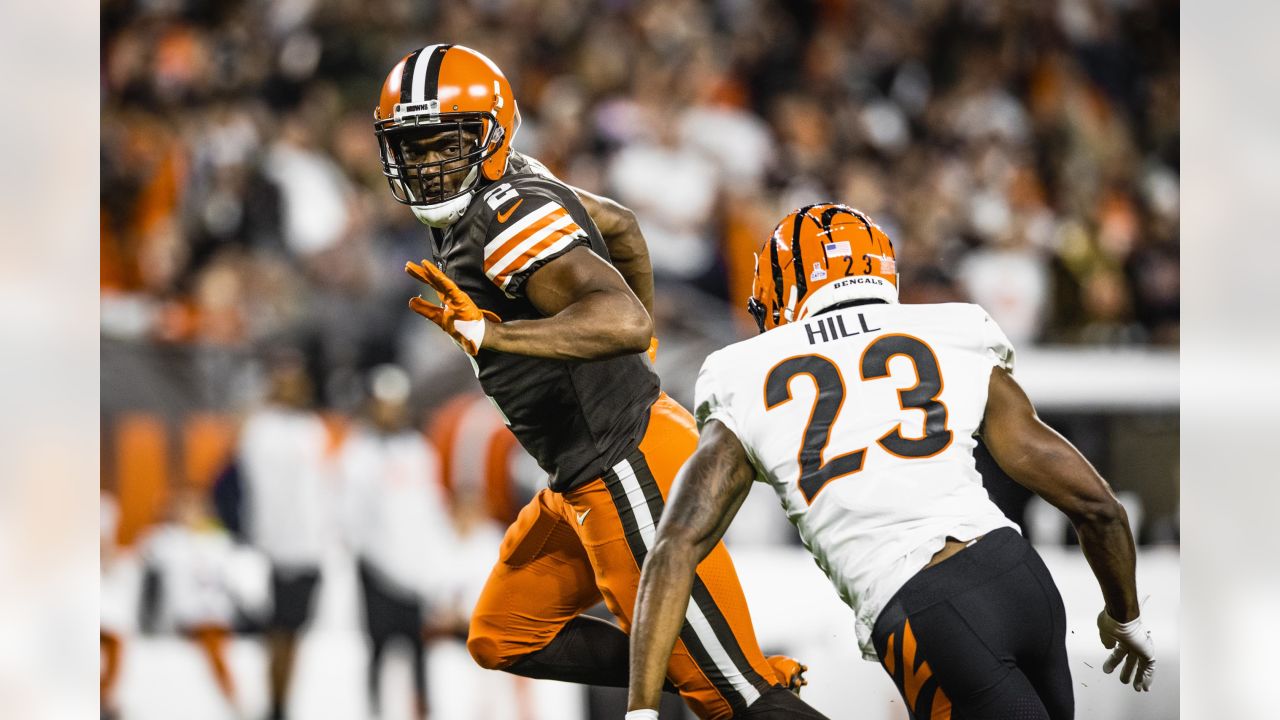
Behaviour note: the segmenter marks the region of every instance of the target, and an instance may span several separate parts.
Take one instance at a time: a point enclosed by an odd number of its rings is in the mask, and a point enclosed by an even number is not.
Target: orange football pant
[[[643,558],[653,542],[656,524],[675,475],[697,444],[697,430],[691,414],[664,394],[651,406],[648,428],[639,448],[601,477],[562,495],[545,488],[523,509],[504,537],[499,559],[487,581],[471,619],[468,648],[482,666],[499,670],[546,646],[567,622],[602,600],[627,632],[630,628]],[[728,552],[720,542],[699,566],[686,621],[668,666],[668,676],[692,710],[703,719],[725,720],[746,707],[765,689],[780,682],[758,648],[748,608]]]

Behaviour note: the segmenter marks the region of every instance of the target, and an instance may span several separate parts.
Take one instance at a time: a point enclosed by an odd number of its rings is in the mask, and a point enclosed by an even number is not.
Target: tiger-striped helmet
[[[889,237],[862,212],[842,204],[824,203],[801,207],[784,217],[756,257],[753,287],[747,308],[756,320],[761,332],[801,319],[836,304],[856,300],[898,301],[898,276],[893,245]]]

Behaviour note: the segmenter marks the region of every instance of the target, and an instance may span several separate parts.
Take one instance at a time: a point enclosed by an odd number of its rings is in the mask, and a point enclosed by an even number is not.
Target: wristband
[[[455,320],[453,324],[455,331],[469,342],[475,347],[476,351],[473,355],[478,352],[482,344],[486,329],[485,319],[482,317],[475,320]]]
[[[1104,608],[1103,612],[1107,618],[1116,630],[1127,633],[1140,625],[1140,615],[1135,617],[1133,620],[1123,623],[1120,622],[1110,615],[1108,611]]]
[[[658,720],[658,711],[655,709],[640,709],[627,712],[624,720]]]

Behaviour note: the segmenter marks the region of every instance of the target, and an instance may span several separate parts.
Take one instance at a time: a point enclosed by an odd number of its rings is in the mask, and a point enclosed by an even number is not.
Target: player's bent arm
[[[566,360],[596,360],[647,351],[652,333],[652,322],[648,313],[615,268],[587,248],[577,247],[543,266],[530,276],[525,286],[526,296],[546,318],[492,323],[483,335],[482,348],[523,355]]]
[[[1001,368],[994,368],[989,383],[989,392],[982,429],[982,437],[995,460],[1015,481],[1033,491],[1066,514],[1077,530],[1082,549],[1101,587],[1108,614],[1120,622],[1132,620],[1139,615],[1135,576],[1135,548],[1126,513],[1106,482],[1072,444],[1041,421],[1027,396],[1010,374]]]
[[[614,265],[650,315],[653,316],[654,281],[648,250],[636,216],[631,210],[611,199],[573,186],[574,191],[600,231]]]
[[[721,423],[713,419],[704,426],[697,448],[678,474],[659,523],[655,543],[643,565],[631,633],[629,710],[657,709],[670,655],[683,623],[698,563],[710,553],[722,536],[750,490],[754,471],[738,438]]]

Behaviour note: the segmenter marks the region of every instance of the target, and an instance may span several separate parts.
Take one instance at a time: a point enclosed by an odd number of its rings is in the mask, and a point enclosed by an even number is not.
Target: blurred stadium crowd
[[[636,211],[649,244],[658,287],[659,369],[677,400],[707,350],[755,331],[742,306],[750,290],[753,252],[785,211],[818,199],[848,203],[869,213],[896,241],[905,302],[973,301],[987,307],[1016,345],[1177,346],[1179,334],[1179,126],[1178,3],[1164,0],[800,0],[103,0],[101,7],[101,249],[104,487],[119,496],[119,516],[108,521],[111,539],[140,545],[155,576],[223,553],[164,529],[224,526],[255,542],[273,569],[274,595],[297,593],[297,578],[278,578],[280,567],[319,567],[319,544],[278,549],[236,508],[255,491],[254,472],[280,478],[309,471],[279,458],[274,470],[253,470],[254,445],[274,433],[295,434],[340,482],[312,479],[330,490],[368,602],[409,561],[388,547],[426,548],[433,539],[394,535],[414,523],[446,528],[456,548],[480,525],[477,556],[496,551],[497,533],[541,479],[476,390],[461,352],[404,306],[421,289],[400,271],[405,261],[427,255],[426,229],[390,197],[378,163],[371,114],[384,75],[406,52],[435,41],[468,45],[492,57],[512,81],[524,120],[514,143],[569,183],[609,195]],[[215,656],[241,605],[266,592],[232,585],[212,595],[241,595],[171,620]],[[417,600],[447,610],[431,634],[456,634],[466,601],[429,595],[472,592],[489,563],[481,559],[478,578],[453,578]],[[428,486],[381,488],[359,468],[384,462],[434,468],[412,474]],[[259,496],[257,506],[306,524],[309,510]],[[376,441],[425,426],[400,457]],[[378,494],[386,491],[423,513],[445,509],[450,519],[424,520]],[[306,390],[290,394],[281,373],[301,362]],[[232,684],[214,658],[214,675],[230,695]],[[379,392],[404,405],[388,411]],[[483,442],[463,442],[479,426]]]
[[[283,0],[105,0],[102,6],[102,273],[104,334],[169,342],[244,344],[304,331],[325,337],[324,369],[397,358],[404,326],[416,320],[399,306],[414,291],[399,271],[403,260],[424,254],[423,229],[390,198],[377,164],[370,114],[383,74],[409,49],[443,40],[469,45],[492,56],[512,80],[525,121],[515,144],[572,184],[610,194],[639,213],[660,283],[685,283],[738,306],[749,290],[750,255],[783,212],[818,197],[861,207],[887,229],[900,248],[906,301],[968,298],[989,308],[1015,343],[1176,343],[1178,335],[1178,96],[1177,3],[1148,0],[1062,0],[1046,3],[927,0],[860,2],[496,0]]]

